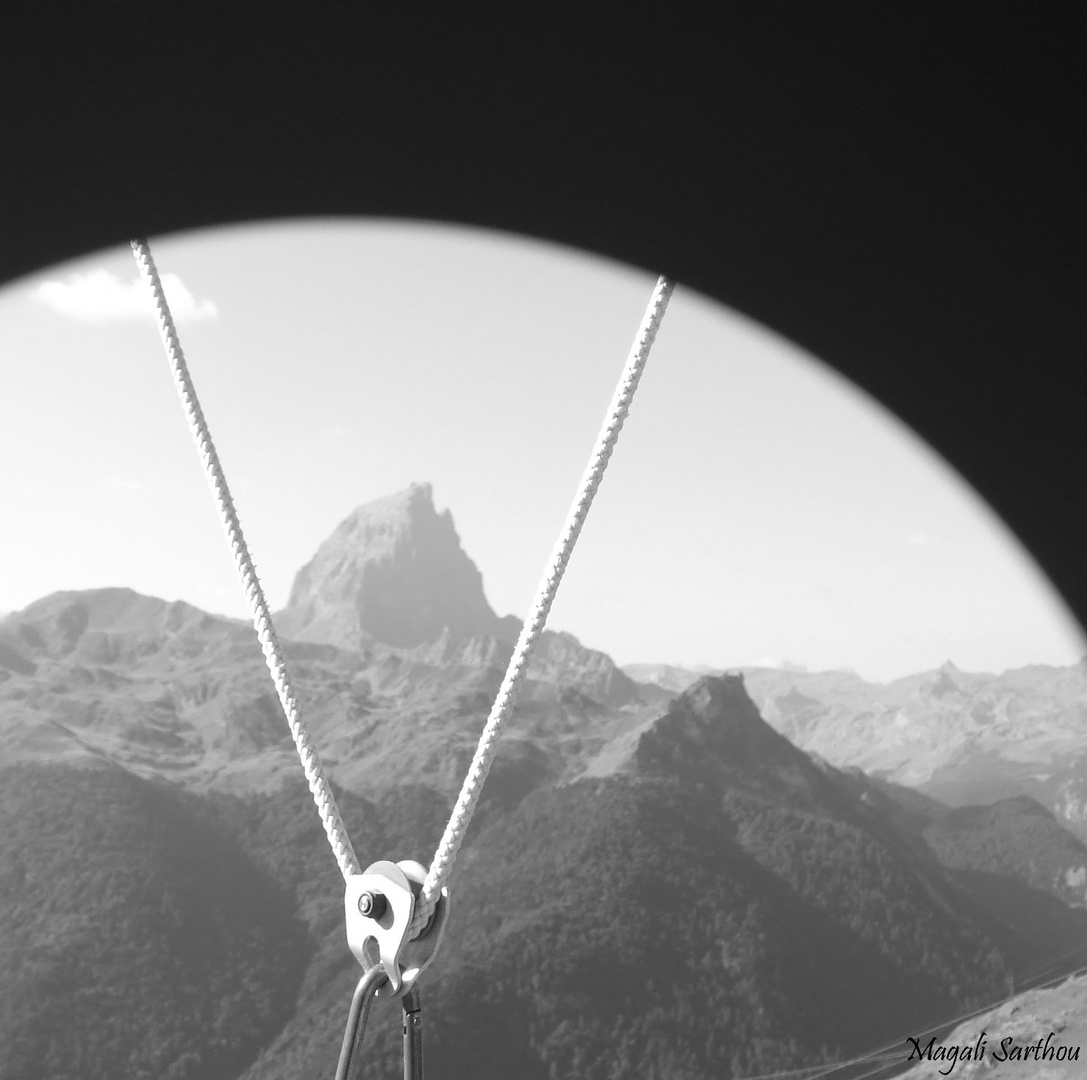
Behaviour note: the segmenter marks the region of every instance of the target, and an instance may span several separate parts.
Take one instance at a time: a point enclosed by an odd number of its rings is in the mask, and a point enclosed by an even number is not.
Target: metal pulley
[[[449,909],[448,889],[442,889],[430,920],[416,939],[408,940],[416,905],[426,874],[425,868],[416,861],[380,861],[370,865],[364,873],[346,877],[345,918],[349,947],[365,971],[354,992],[335,1080],[349,1080],[359,1051],[372,999],[379,993],[403,1000],[404,1080],[422,1080],[422,1035],[421,1002],[415,980],[432,961],[443,936]]]

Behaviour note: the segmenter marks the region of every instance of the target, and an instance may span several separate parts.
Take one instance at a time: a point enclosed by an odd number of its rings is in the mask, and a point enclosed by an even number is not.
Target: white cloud
[[[100,323],[109,321],[140,320],[153,317],[154,310],[149,290],[141,279],[124,281],[108,270],[100,268],[83,273],[70,274],[63,281],[49,280],[43,282],[33,291],[37,300],[62,315],[84,322]],[[175,320],[181,322],[214,319],[218,314],[216,304],[207,298],[197,298],[174,273],[162,273],[161,279],[169,306]]]

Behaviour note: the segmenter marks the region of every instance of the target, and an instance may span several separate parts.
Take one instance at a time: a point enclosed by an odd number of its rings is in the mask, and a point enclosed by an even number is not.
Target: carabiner
[[[370,969],[359,979],[352,998],[346,1029],[341,1049],[335,1080],[348,1080],[353,1072],[353,1065],[363,1037],[372,1001],[378,989],[388,980],[383,969],[378,966]]]
[[[335,1080],[352,1080],[372,1001],[377,992],[388,980],[382,968],[374,966],[360,978],[353,995],[346,1029],[341,1049]],[[402,998],[403,1020],[403,1080],[423,1080],[423,1062],[421,1000],[418,988],[413,986]]]

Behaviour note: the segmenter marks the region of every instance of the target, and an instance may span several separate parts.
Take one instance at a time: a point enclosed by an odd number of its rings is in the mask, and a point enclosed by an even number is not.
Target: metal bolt
[[[378,920],[387,910],[387,899],[381,892],[365,891],[360,896],[358,902],[359,912],[364,916]]]

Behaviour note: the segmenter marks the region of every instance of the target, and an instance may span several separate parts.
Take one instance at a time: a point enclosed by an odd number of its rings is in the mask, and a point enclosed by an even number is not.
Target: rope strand
[[[516,698],[527,671],[530,654],[540,635],[575,544],[612,453],[675,284],[662,276],[657,282],[578,491],[537,592],[528,618],[524,623],[452,814],[436,851],[417,903],[410,934],[415,939],[426,927],[442,889],[451,872],[494,757],[501,732],[515,704]]]
[[[344,877],[360,873],[360,867],[291,685],[286,663],[277,638],[268,606],[246,543],[230,492],[191,378],[157,270],[146,239],[131,241],[132,249],[142,277],[152,291],[160,334],[191,432],[201,458],[249,603],[255,629],[312,795],[334,856]]]

